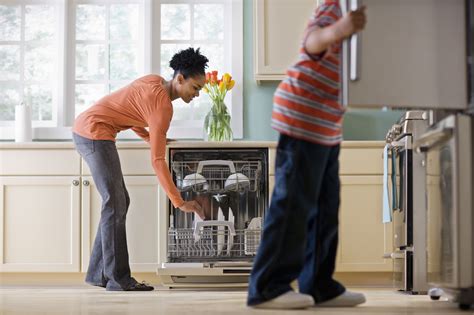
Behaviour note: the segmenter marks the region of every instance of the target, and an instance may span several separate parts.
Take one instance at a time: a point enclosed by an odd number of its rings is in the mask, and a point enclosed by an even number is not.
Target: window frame
[[[161,44],[161,4],[210,4],[217,3],[226,5],[226,21],[231,18],[228,32],[233,35],[224,37],[226,51],[230,52],[230,60],[231,69],[228,69],[237,83],[226,99],[231,106],[231,124],[235,140],[243,138],[243,0],[91,0],[0,0],[0,4],[23,4],[56,3],[58,12],[57,48],[58,46],[57,89],[53,93],[53,117],[54,127],[44,126],[37,123],[33,123],[33,140],[71,140],[71,127],[75,118],[75,98],[74,91],[76,82],[75,71],[76,50],[75,45],[75,5],[80,4],[96,4],[137,3],[141,4],[139,14],[142,31],[138,40],[140,44],[139,53],[141,57],[140,63],[143,69],[138,69],[139,76],[151,73],[160,74]],[[203,133],[202,121],[197,120],[190,121],[172,121],[168,134],[168,138],[183,139],[202,139]],[[9,140],[14,139],[14,120],[6,126],[0,125],[0,140]],[[117,139],[140,139],[132,130],[126,130],[117,134]],[[186,43],[191,41],[182,41]]]

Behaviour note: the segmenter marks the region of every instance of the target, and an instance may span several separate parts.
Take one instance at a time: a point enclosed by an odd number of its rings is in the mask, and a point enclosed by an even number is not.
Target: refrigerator
[[[473,83],[474,29],[473,0],[341,0],[343,13],[365,5],[367,18],[366,28],[343,42],[341,96],[344,105],[350,108],[377,108],[414,109],[430,111],[429,129],[414,143],[414,148],[424,154],[423,165],[427,173],[425,191],[427,218],[427,244],[425,249],[427,257],[428,282],[432,288],[441,288],[463,309],[469,309],[474,300],[473,201],[473,142],[472,115],[474,107]]]

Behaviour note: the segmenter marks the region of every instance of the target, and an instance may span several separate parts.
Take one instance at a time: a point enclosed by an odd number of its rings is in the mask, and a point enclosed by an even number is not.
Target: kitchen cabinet
[[[71,144],[37,144],[16,149],[14,144],[0,146],[0,272],[83,272],[87,270],[90,253],[97,229],[100,216],[101,201],[88,167],[76,152]],[[337,261],[337,271],[363,272],[368,271],[392,271],[391,260],[382,260],[383,253],[391,252],[391,225],[384,225],[381,221],[382,174],[382,142],[342,142],[340,158],[341,192],[340,225],[340,242]],[[119,143],[118,148],[124,177],[131,199],[131,203],[127,217],[127,237],[132,272],[155,273],[158,265],[166,260],[166,237],[168,198],[159,185],[151,165],[149,149],[144,143]],[[269,146],[269,198],[275,183],[275,165],[276,147],[270,143],[261,143],[260,147]],[[193,142],[179,146],[201,147],[202,144]],[[237,147],[236,143],[223,145]],[[43,163],[52,160],[56,163]]]
[[[300,46],[304,30],[308,21],[316,6],[316,0],[253,0],[254,10],[254,76],[256,81],[267,80],[281,80],[284,78],[287,68],[297,60]]]
[[[165,235],[167,233],[161,234],[159,215],[161,211],[166,211],[166,205],[163,208],[162,201],[164,193],[161,189],[155,176],[124,176],[124,180],[131,200],[131,202],[127,215],[127,239],[130,262],[130,267],[132,272],[155,272],[159,264],[159,245],[160,235]],[[91,176],[84,176],[82,179],[82,270],[87,271],[90,255],[100,219],[101,205],[102,203],[101,198],[93,181]]]
[[[384,259],[383,254],[392,252],[392,225],[382,223],[382,176],[351,176],[341,176],[341,201],[339,219],[340,224],[339,233],[339,241],[338,254],[336,266],[336,271],[341,272],[391,272],[393,268],[391,259]]]
[[[22,148],[11,148],[0,150],[0,272],[80,272],[80,156],[72,149],[63,149],[52,146],[45,146],[45,150],[39,150],[26,146]]]

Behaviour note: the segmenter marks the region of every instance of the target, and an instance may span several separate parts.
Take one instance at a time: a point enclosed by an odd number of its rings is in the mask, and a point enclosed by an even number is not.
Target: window
[[[56,61],[58,57],[57,7],[53,1],[24,1],[6,5],[0,2],[0,127],[13,127],[15,116],[15,106],[24,101],[32,106],[32,118],[36,126],[54,126],[55,122],[54,109],[57,103],[57,65]]]
[[[187,47],[200,47],[202,52],[210,61],[208,70],[217,70],[221,73],[230,72],[238,84],[228,95],[226,102],[231,110],[234,138],[242,137],[242,0],[0,0],[0,81],[0,139],[13,139],[14,107],[22,101],[32,105],[35,139],[69,139],[71,126],[75,117],[90,106],[101,97],[148,73],[161,74],[166,80],[171,79],[172,73],[168,65],[173,54]],[[174,117],[169,132],[171,138],[201,138],[204,117],[210,105],[207,95],[203,94],[189,105],[179,100],[174,101]],[[132,131],[119,133],[119,138],[138,138]]]

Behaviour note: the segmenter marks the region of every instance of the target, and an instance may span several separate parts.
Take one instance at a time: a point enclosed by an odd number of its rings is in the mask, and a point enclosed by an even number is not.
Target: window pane
[[[225,72],[229,72],[229,69],[225,69],[224,56],[224,49],[223,44],[209,44],[207,45],[200,45],[201,50],[200,50],[202,54],[208,58],[209,60],[207,71],[211,70],[215,70],[219,71],[219,78]]]
[[[110,39],[114,40],[121,39],[137,40],[138,36],[138,26],[139,6],[137,5],[132,4],[128,5],[110,5]]]
[[[134,79],[138,74],[138,54],[137,50],[136,45],[132,44],[110,44],[110,79],[115,80],[130,79]]]
[[[162,44],[161,47],[161,71],[160,75],[166,79],[168,79],[172,78],[173,74],[173,70],[174,69],[170,68],[169,63],[174,54],[180,51],[181,50],[186,49],[190,46],[186,44]]]
[[[45,81],[54,80],[53,74],[55,73],[55,65],[54,61],[58,59],[55,58],[56,52],[53,45],[39,44],[25,44],[25,80],[38,80]]]
[[[181,99],[180,98],[174,101],[173,102],[173,120],[188,120],[192,119],[192,105],[186,103]]]
[[[19,52],[20,50],[18,45],[0,45],[0,78],[3,80],[20,80],[20,56]]]
[[[55,7],[47,5],[27,5],[25,8],[25,40],[50,40],[54,39],[55,28],[56,24],[56,18]]]
[[[26,103],[30,105],[32,109],[32,120],[41,121],[45,121],[52,120],[52,91],[50,86],[42,85],[30,85],[25,88],[25,99]]]
[[[161,34],[162,40],[190,40],[190,6],[186,4],[167,4],[161,6]]]
[[[224,6],[217,4],[203,4],[201,5],[195,5],[195,9],[194,14],[195,17],[194,22],[195,25],[194,34],[195,39],[200,40],[224,40]]]
[[[0,83],[0,120],[5,121],[13,121],[15,118],[15,106],[20,103],[20,94],[18,89],[14,87],[8,86]]]
[[[105,34],[106,16],[106,7],[103,5],[78,5],[76,13],[76,40],[105,40],[106,38]]]
[[[105,90],[106,86],[102,84],[77,84],[75,88],[75,113],[76,117],[82,112],[88,108],[105,95]]]
[[[90,80],[105,79],[106,69],[105,45],[93,44],[76,44],[76,79],[86,79]]]
[[[10,6],[0,5],[0,41],[12,41],[16,40],[19,41],[20,39],[21,15],[20,6]]]
[[[205,117],[211,107],[211,101],[208,95],[202,91],[201,91],[199,97],[193,100],[194,114],[194,119],[200,120],[204,120]]]

